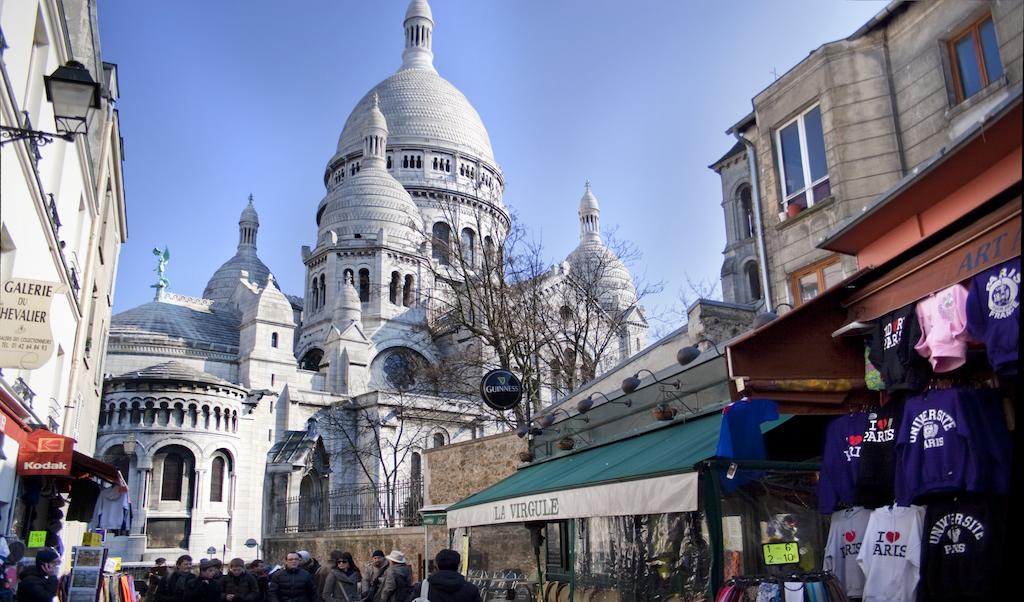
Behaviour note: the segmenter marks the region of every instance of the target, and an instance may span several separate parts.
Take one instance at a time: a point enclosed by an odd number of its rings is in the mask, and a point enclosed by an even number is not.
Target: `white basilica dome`
[[[495,166],[489,135],[479,115],[466,97],[454,86],[431,69],[409,68],[400,70],[371,89],[358,103],[347,119],[338,142],[336,159],[361,150],[363,125],[372,103],[373,94],[379,94],[379,108],[387,121],[389,133],[389,145],[429,144],[467,154]]]

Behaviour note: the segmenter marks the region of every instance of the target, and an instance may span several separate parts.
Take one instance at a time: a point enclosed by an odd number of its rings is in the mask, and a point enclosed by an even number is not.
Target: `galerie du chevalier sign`
[[[50,307],[54,296],[64,292],[66,287],[60,283],[12,278],[3,281],[0,287],[0,368],[35,369],[45,364],[53,353],[54,341],[51,329]]]

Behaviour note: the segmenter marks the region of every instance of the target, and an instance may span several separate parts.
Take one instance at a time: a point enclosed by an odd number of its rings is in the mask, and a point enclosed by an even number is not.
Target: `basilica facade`
[[[364,95],[350,114],[324,172],[325,195],[315,209],[316,243],[301,247],[306,279],[301,297],[285,294],[258,255],[259,218],[251,196],[239,217],[237,253],[214,271],[199,298],[158,289],[155,300],[112,317],[96,454],[119,466],[128,481],[135,514],[132,527],[111,545],[126,560],[140,560],[187,551],[202,556],[210,546],[220,555],[254,557],[244,542],[309,517],[288,515],[320,507],[287,504],[297,498],[319,499],[358,484],[419,480],[422,449],[491,434],[504,428],[476,400],[417,382],[417,366],[437,365],[466,338],[438,337],[431,328],[438,278],[456,278],[453,263],[474,267],[505,240],[512,223],[502,199],[505,182],[482,120],[465,96],[437,73],[432,61],[433,15],[426,0],[412,0],[405,14],[402,67]],[[646,327],[630,273],[601,242],[598,203],[588,184],[579,205],[580,245],[546,277],[554,287],[592,261],[611,264],[602,279],[601,309],[627,316],[613,353],[603,363],[612,365],[645,345]]]

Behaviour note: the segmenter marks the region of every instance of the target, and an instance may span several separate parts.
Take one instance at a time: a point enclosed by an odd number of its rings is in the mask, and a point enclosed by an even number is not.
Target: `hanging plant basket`
[[[528,451],[522,451],[517,454],[521,463],[528,463],[532,462],[534,458],[532,453]]]
[[[569,437],[557,440],[556,445],[560,450],[569,450],[573,449],[575,445],[575,440]]]
[[[667,404],[661,403],[652,408],[652,413],[655,419],[659,421],[670,421],[674,419],[677,413],[677,409]]]

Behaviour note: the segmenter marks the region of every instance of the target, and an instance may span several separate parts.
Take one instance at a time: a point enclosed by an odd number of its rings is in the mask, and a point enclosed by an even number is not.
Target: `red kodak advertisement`
[[[27,435],[25,442],[20,446],[18,458],[17,471],[19,475],[33,475],[66,476],[70,475],[74,443],[73,439],[41,429],[37,429]]]

